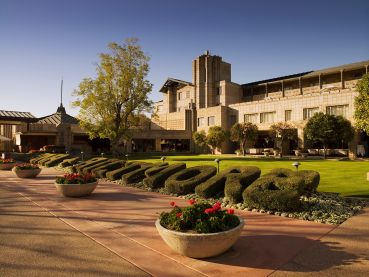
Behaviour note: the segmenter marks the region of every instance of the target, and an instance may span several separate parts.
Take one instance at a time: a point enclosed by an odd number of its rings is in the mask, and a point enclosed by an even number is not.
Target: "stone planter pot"
[[[56,188],[59,193],[66,197],[81,197],[90,195],[95,189],[98,185],[98,181],[94,182],[85,184],[59,184],[55,183]]]
[[[157,220],[155,224],[157,229],[159,233],[162,238],[170,248],[179,253],[185,256],[193,258],[204,258],[216,256],[221,254],[230,248],[236,241],[240,235],[244,225],[244,220],[239,217],[241,223],[236,227],[230,230],[224,232],[203,234],[186,233],[169,230],[160,225],[160,219]]]
[[[0,170],[10,170],[17,164],[15,163],[7,163],[3,164],[0,164]]]
[[[15,168],[12,169],[12,170],[15,175],[19,178],[34,178],[38,175],[40,174],[41,170],[40,168],[35,169],[19,170],[15,170]]]

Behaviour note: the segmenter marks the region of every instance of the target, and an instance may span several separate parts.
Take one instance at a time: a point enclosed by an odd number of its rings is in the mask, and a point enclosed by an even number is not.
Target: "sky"
[[[168,77],[191,81],[191,64],[193,59],[210,49],[211,54],[222,56],[225,61],[232,64],[232,81],[241,84],[286,75],[366,60],[369,60],[369,1],[313,0],[260,0],[256,1],[218,0],[137,0],[131,1],[95,0],[0,0],[0,110],[28,111],[38,117],[54,113],[60,103],[60,82],[64,79],[63,102],[69,114],[77,115],[79,111],[70,105],[74,99],[72,92],[85,77],[94,77],[100,53],[107,52],[107,45],[111,42],[122,43],[126,38],[137,37],[145,53],[151,57],[149,79],[154,86],[150,97],[154,102],[161,99],[159,89]]]

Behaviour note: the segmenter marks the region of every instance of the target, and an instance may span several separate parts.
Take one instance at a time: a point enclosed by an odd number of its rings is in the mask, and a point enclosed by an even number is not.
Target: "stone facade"
[[[295,126],[299,139],[300,148],[304,146],[303,135],[303,129],[308,119],[317,111],[338,115],[342,115],[354,123],[354,99],[357,93],[355,87],[358,80],[362,78],[363,74],[368,73],[369,61],[360,62],[321,70],[307,72],[266,80],[245,84],[236,84],[231,81],[231,64],[224,62],[221,57],[210,55],[208,51],[192,62],[192,83],[185,81],[169,78],[160,90],[163,94],[163,100],[156,103],[155,108],[156,113],[152,124],[156,129],[167,130],[185,130],[190,133],[201,130],[207,131],[212,126],[220,126],[228,131],[234,123],[249,121],[257,125],[260,131],[268,131],[273,123],[285,121]],[[227,141],[221,149],[221,153],[234,153],[234,144]],[[356,142],[351,147],[351,152],[355,154]],[[361,143],[359,138],[356,143]]]

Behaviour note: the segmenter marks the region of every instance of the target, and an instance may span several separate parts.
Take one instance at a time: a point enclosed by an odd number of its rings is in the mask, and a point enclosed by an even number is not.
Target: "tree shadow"
[[[284,268],[282,270],[301,272],[316,272],[330,268],[335,266],[352,264],[359,261],[361,257],[351,253],[346,252],[334,242],[323,242],[318,240],[314,240],[304,237],[298,237],[282,235],[262,235],[258,236],[241,236],[233,247],[223,254],[215,257],[202,260],[212,263],[224,264],[228,265],[264,269],[275,270],[293,260],[300,255],[318,252],[320,255],[312,254],[308,255],[309,259],[305,259],[299,260],[299,266],[289,270]],[[317,260],[312,262],[313,258]],[[311,252],[317,249],[318,251]]]

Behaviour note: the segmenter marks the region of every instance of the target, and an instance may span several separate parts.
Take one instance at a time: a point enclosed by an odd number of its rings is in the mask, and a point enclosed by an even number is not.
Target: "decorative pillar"
[[[299,77],[299,87],[300,95],[304,94],[302,92],[302,86],[301,77]]]
[[[344,89],[345,88],[344,81],[344,75],[343,74],[344,70],[342,69],[340,70],[341,76],[341,89]]]
[[[319,89],[322,89],[321,74],[320,73],[319,76]]]
[[[285,97],[284,85],[284,81],[282,79],[281,83],[282,95],[282,97]]]

